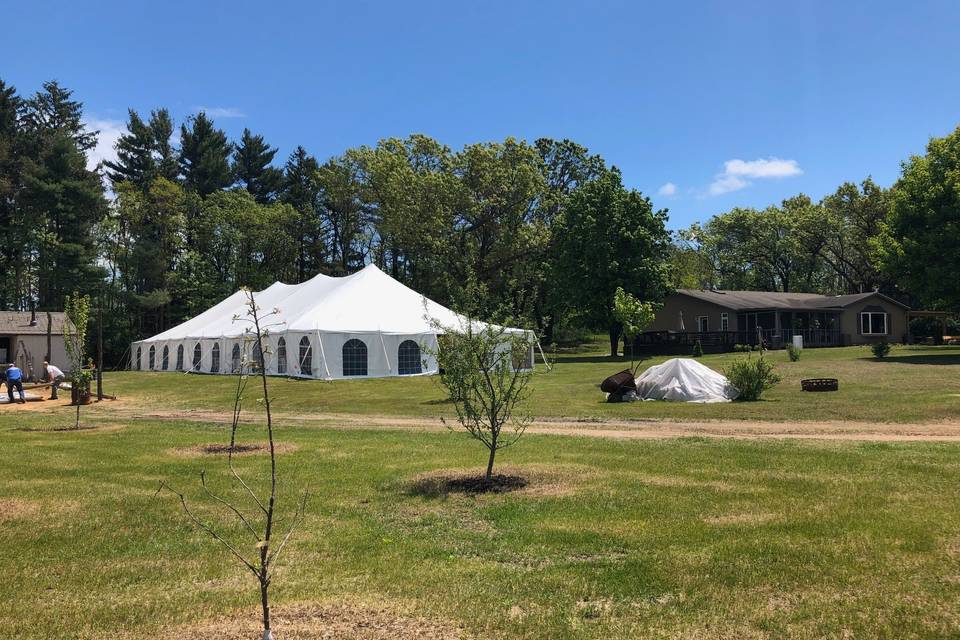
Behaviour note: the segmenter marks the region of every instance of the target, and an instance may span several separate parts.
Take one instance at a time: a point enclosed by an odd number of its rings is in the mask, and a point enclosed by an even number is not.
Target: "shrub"
[[[801,354],[801,350],[791,343],[788,343],[786,348],[789,359],[792,362],[796,362],[800,360]]]
[[[692,354],[694,358],[701,358],[704,354],[701,342],[698,338],[693,347]]]
[[[872,344],[871,349],[874,355],[878,359],[882,359],[886,357],[889,353],[891,349],[889,342],[885,340],[880,341]]]
[[[750,356],[735,361],[724,371],[731,384],[739,391],[738,400],[751,401],[759,400],[763,392],[780,382],[781,378],[774,370],[774,365],[762,357],[755,359]]]
[[[733,351],[736,352],[746,352],[750,351],[750,347],[749,345],[741,344],[738,343],[733,346]]]

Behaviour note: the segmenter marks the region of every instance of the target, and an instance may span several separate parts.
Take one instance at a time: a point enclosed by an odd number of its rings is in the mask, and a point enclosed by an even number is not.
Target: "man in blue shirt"
[[[19,390],[20,400],[21,403],[25,403],[25,396],[22,381],[22,371],[14,364],[10,364],[6,371],[7,389],[9,401],[12,405],[14,401],[14,389]]]

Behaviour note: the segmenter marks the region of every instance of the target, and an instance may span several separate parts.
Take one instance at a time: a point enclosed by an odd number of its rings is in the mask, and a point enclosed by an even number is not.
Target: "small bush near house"
[[[756,359],[749,357],[736,360],[725,370],[725,374],[733,386],[737,388],[740,393],[737,400],[750,401],[759,400],[762,394],[781,381],[781,377],[774,371],[774,365],[762,357]]]
[[[889,355],[891,348],[890,344],[886,340],[882,340],[871,345],[871,349],[874,355],[878,359],[882,359]]]
[[[800,360],[801,354],[801,350],[791,343],[788,343],[786,348],[789,359],[792,362],[796,362]]]
[[[733,352],[749,352],[752,348],[748,345],[738,343],[733,346]]]
[[[692,354],[694,358],[701,358],[704,354],[701,342],[698,338],[693,347]]]

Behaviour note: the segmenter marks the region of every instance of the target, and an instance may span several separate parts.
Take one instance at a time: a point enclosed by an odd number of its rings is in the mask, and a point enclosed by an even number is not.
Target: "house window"
[[[220,360],[221,352],[219,344],[214,344],[211,353],[211,373],[220,373]],[[199,359],[195,354],[195,367],[199,369],[200,364]],[[199,350],[199,343],[196,348]]]
[[[140,370],[142,365],[141,362],[142,355],[142,351],[141,347],[138,346],[136,354],[136,370]]]
[[[398,350],[398,374],[405,375],[418,374],[422,373],[422,363],[418,344],[412,340],[406,340],[400,343]]]
[[[303,336],[299,343],[299,355],[300,371],[302,375],[312,376],[312,348],[308,336]]]
[[[202,355],[201,343],[197,342],[195,346],[193,352],[192,367],[192,371],[196,372],[200,371]],[[219,351],[217,345],[215,345],[215,349],[217,349],[217,354],[219,357]]]
[[[239,344],[235,343],[232,349],[231,358],[231,373],[240,373],[242,361],[241,360],[241,348]]]
[[[164,371],[168,370],[169,366],[169,347],[165,345],[163,348],[162,354],[161,367]]]
[[[708,316],[697,316],[697,326],[698,332],[703,333],[709,331]]]
[[[729,318],[728,313],[721,313],[720,324],[720,330],[724,332],[729,331]]]
[[[156,355],[154,346],[151,346],[148,353],[148,370],[155,370],[155,357]]]
[[[888,335],[887,316],[886,312],[863,312],[860,314],[861,330],[862,335]]]
[[[178,371],[182,371],[184,364],[184,348],[182,344],[177,346],[176,369]]]
[[[365,343],[357,339],[350,339],[344,345],[342,350],[343,362],[343,376],[366,376],[368,373],[367,360],[367,348]]]
[[[278,341],[277,352],[277,374],[285,374],[287,370],[287,359],[285,338],[280,337]]]

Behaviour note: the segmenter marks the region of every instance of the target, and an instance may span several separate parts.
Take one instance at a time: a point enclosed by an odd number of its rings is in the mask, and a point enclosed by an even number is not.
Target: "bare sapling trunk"
[[[200,475],[202,488],[206,496],[228,511],[243,524],[247,536],[253,539],[256,555],[250,559],[241,551],[243,545],[235,543],[222,535],[211,525],[205,522],[190,509],[184,495],[172,489],[166,482],[162,482],[158,491],[166,489],[177,495],[188,518],[222,545],[256,578],[259,589],[263,640],[273,640],[270,601],[270,589],[273,579],[273,568],[293,533],[303,520],[306,506],[306,493],[301,494],[286,532],[276,541],[277,471],[276,448],[265,360],[265,355],[270,352],[263,344],[271,325],[263,325],[265,319],[277,314],[277,309],[261,317],[252,292],[247,291],[248,318],[234,317],[235,321],[244,320],[252,326],[244,342],[253,345],[254,361],[250,362],[244,357],[241,363],[235,395],[228,460],[228,467],[236,487],[256,508],[252,514],[246,514],[232,502],[215,494],[207,488],[204,471]],[[234,452],[237,445],[236,439],[248,377],[245,371],[250,366],[255,367],[260,380],[262,397],[266,418],[266,426],[269,455],[269,493],[263,498],[248,484],[234,466]]]

